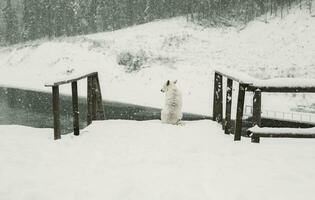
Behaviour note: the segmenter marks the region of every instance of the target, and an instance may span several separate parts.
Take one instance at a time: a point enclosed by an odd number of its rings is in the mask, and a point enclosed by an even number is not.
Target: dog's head
[[[166,92],[171,88],[175,87],[176,82],[177,84],[177,79],[176,81],[172,81],[168,80],[167,81],[163,86],[161,90],[161,92]]]

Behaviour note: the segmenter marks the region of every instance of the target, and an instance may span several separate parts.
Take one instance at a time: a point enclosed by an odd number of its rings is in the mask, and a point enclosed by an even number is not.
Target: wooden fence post
[[[233,81],[233,80],[228,78],[227,80],[227,84],[226,99],[226,111],[224,125],[225,134],[230,134],[231,132],[231,116],[232,100]]]
[[[98,75],[99,74],[96,74],[93,79],[93,83],[95,90],[94,89],[95,95],[94,99],[95,103],[95,119],[98,120],[104,120],[105,118],[104,108],[103,105],[101,91]]]
[[[215,73],[214,78],[214,82],[213,97],[213,119],[211,120],[216,121],[217,115],[217,94],[216,96],[218,89],[218,84],[217,75],[219,74]]]
[[[91,124],[92,122],[92,111],[93,107],[92,109],[93,95],[93,80],[92,76],[88,76],[87,79],[87,125]]]
[[[92,76],[92,101],[91,99],[92,103],[92,107],[91,105],[92,111],[92,120],[96,120],[97,119],[96,116],[96,108],[97,110],[96,105],[96,87],[95,80],[95,76]]]
[[[105,118],[105,114],[103,105],[101,92],[99,80],[97,72],[95,75],[91,76],[88,77],[88,115],[87,122],[88,120],[88,125],[91,124],[92,120],[104,120]]]
[[[60,122],[60,108],[59,91],[59,86],[52,86],[52,91],[53,95],[52,99],[53,107],[53,112],[54,130],[54,140],[61,139]]]
[[[242,124],[243,111],[244,105],[245,91],[247,86],[244,84],[240,83],[239,86],[239,90],[237,106],[236,122],[235,129],[234,137],[234,141],[238,141],[241,140]]]
[[[222,75],[219,75],[218,78],[218,105],[217,110],[218,108],[217,116],[217,120],[219,123],[223,123],[223,85],[222,81],[223,81]]]
[[[260,89],[256,89],[254,92],[253,103],[253,112],[252,125],[254,126],[256,125],[260,127],[261,125],[261,91]],[[252,142],[255,143],[259,143],[259,137],[252,137]]]
[[[222,79],[222,75],[215,73],[214,91],[213,106],[213,120],[218,121],[216,122],[222,123],[223,105],[223,88]]]
[[[77,81],[75,81],[71,83],[72,89],[72,97],[73,113],[73,125],[74,135],[78,136],[79,134],[79,117],[78,100],[78,96],[77,85]]]
[[[60,118],[60,107],[59,90],[59,86],[65,84],[71,83],[72,93],[72,99],[73,121],[73,131],[76,136],[80,134],[79,108],[78,87],[78,80],[85,78],[87,78],[87,125],[90,125],[92,122],[92,120],[105,120],[105,114],[103,105],[100,85],[97,71],[92,73],[86,74],[72,79],[59,81],[52,84],[46,84],[45,87],[52,87],[52,102],[53,106],[52,106],[54,126],[54,139],[61,139]]]

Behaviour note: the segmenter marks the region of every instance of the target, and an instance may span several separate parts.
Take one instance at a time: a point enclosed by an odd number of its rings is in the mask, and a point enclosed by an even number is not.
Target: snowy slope
[[[315,173],[314,169],[315,159],[314,140],[300,139],[262,139],[261,144],[251,144],[248,137],[239,142],[234,142],[231,136],[223,134],[220,124],[210,121],[185,122],[184,126],[165,125],[158,121],[147,121],[143,122],[118,120],[94,123],[83,131],[81,136],[77,137],[68,134],[58,141],[53,141],[53,129],[37,129],[18,126],[0,126],[0,167],[0,199],[7,200],[14,200],[18,199],[29,200],[43,199],[48,200],[71,200],[102,199],[119,200],[123,199],[138,200],[190,200],[194,199],[203,200],[281,200],[314,199]]]
[[[184,18],[177,18],[153,22],[116,31],[76,37],[54,39],[50,41],[42,40],[26,44],[0,48],[0,85],[6,85],[50,91],[49,87],[44,89],[44,84],[65,77],[96,70],[100,72],[101,84],[104,99],[158,107],[162,107],[163,95],[159,92],[162,84],[168,79],[177,79],[184,96],[183,111],[206,114],[211,114],[211,107],[212,69],[224,67],[233,68],[247,73],[257,78],[298,77],[315,78],[315,18],[305,10],[293,9],[282,21],[278,18],[270,19],[268,24],[258,20],[251,23],[242,30],[235,28],[207,28],[186,22]],[[126,73],[123,66],[117,65],[117,56],[122,52],[144,52],[148,59],[140,72]],[[313,103],[312,98],[307,98],[300,96],[291,101],[287,101],[291,96],[283,95],[273,99],[274,104],[270,104],[270,97],[264,97],[263,106],[272,109],[288,110],[289,108],[296,107],[296,103],[309,105]],[[70,93],[69,88],[62,89],[62,93]],[[81,95],[85,95],[86,88],[81,88]]]

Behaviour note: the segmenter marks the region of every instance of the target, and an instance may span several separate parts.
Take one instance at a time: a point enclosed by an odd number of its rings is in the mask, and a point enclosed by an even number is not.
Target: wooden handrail
[[[226,135],[231,133],[231,117],[232,97],[233,85],[233,81],[239,82],[239,90],[238,94],[237,105],[236,122],[234,132],[234,140],[236,141],[241,140],[242,123],[243,111],[245,97],[245,93],[249,84],[252,84],[248,81],[242,81],[239,79],[240,77],[233,76],[218,70],[216,70],[214,76],[214,83],[213,106],[213,120],[222,123],[222,127],[225,131]],[[225,120],[223,120],[223,86],[222,79],[223,81],[223,76],[227,77],[227,87],[226,104],[226,108]]]
[[[50,84],[44,85],[47,87],[52,87],[52,97],[53,95],[52,101],[53,109],[54,131],[54,140],[61,139],[60,122],[60,111],[59,90],[59,86],[64,84],[71,83],[72,93],[73,122],[74,135],[79,136],[79,117],[78,90],[78,86],[77,81],[87,77],[87,103],[88,107],[87,118],[87,123],[88,125],[92,123],[92,120],[105,120],[105,115],[104,110],[102,102],[102,98],[99,80],[97,71],[92,73],[86,74],[75,78],[61,81]]]
[[[98,73],[97,72],[94,72],[87,74],[74,78],[66,80],[55,82],[51,84],[45,84],[45,87],[48,87],[57,86],[70,83],[86,78],[92,76],[98,75]]]
[[[213,120],[221,123],[225,133],[230,135],[231,131],[231,111],[232,93],[233,81],[238,82],[239,84],[237,103],[236,122],[234,132],[234,141],[241,140],[242,124],[244,102],[246,91],[254,92],[253,101],[253,126],[261,126],[261,93],[264,92],[291,93],[315,93],[315,79],[297,79],[283,78],[263,80],[256,79],[251,77],[246,74],[240,73],[232,69],[222,69],[216,69],[214,75],[214,83],[213,106]],[[226,104],[226,108],[225,121],[223,118],[223,77],[226,77],[227,81]],[[254,137],[252,142],[259,142],[259,137]]]
[[[247,134],[251,137],[251,141],[254,143],[260,143],[260,139],[261,137],[278,138],[315,138],[315,128],[297,128],[299,129],[293,128],[259,128],[258,125],[247,130]]]
[[[216,73],[221,75],[227,78],[242,84],[251,85],[253,85],[253,83],[255,79],[245,74],[240,75],[239,72],[237,75],[234,70],[230,70],[230,68],[228,73],[226,70],[220,69],[221,70],[217,69],[216,68],[215,73]]]
[[[247,86],[247,91],[251,91],[253,92],[258,89],[259,89],[263,92],[267,92],[288,93],[315,93],[315,79],[287,78],[282,78],[270,79],[262,80],[254,78],[243,73],[238,72],[232,69],[216,69],[215,72],[216,73],[241,84],[246,84]],[[288,84],[284,84],[290,79],[293,80]],[[306,81],[308,84],[303,83]]]
[[[315,87],[284,87],[266,86],[261,86],[249,85],[247,89],[249,91],[254,91],[258,89],[262,91],[262,92],[279,93],[315,93]]]

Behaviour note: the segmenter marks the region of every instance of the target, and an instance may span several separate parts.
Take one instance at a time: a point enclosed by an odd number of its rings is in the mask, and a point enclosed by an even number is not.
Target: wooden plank
[[[257,126],[261,127],[261,91],[260,89],[256,89],[254,93],[253,100],[253,114],[252,123],[253,127],[257,125]],[[259,137],[252,137],[252,142],[255,143],[259,143]]]
[[[222,75],[218,75],[217,77],[218,81],[218,89],[217,93],[218,97],[217,98],[218,100],[217,105],[218,103],[217,107],[218,111],[217,112],[217,117],[216,121],[223,124],[223,95],[223,79]]]
[[[72,89],[72,98],[73,114],[73,125],[74,135],[78,136],[79,134],[79,113],[78,94],[77,85],[77,81],[75,81],[71,83]]]
[[[245,95],[246,85],[242,84],[239,84],[239,91],[237,105],[236,123],[235,128],[234,137],[234,141],[238,141],[241,140],[242,124],[243,111],[244,107],[244,103]]]
[[[89,76],[87,79],[87,125],[91,124],[92,122],[92,110],[93,94],[92,90],[93,84],[93,80],[92,76]]]
[[[218,74],[216,73],[215,72],[214,78],[214,82],[213,97],[213,121],[216,121],[217,115],[217,104],[218,100],[217,99],[217,94],[216,96],[218,89],[218,82],[217,78]]]
[[[94,72],[87,74],[71,79],[61,81],[53,83],[54,84],[46,84],[45,87],[48,87],[57,86],[69,83],[80,80],[86,78],[90,76],[95,76],[93,75],[97,74],[97,72]]]
[[[218,122],[220,123],[222,122],[223,104],[222,106],[223,102],[222,79],[222,75],[218,74],[215,74],[214,87],[213,105],[213,120]]]
[[[252,143],[260,143],[260,137],[269,138],[306,138],[304,139],[311,138],[315,138],[315,133],[313,134],[305,134],[297,133],[299,134],[293,133],[253,133],[249,131],[250,136],[251,134],[251,139]]]
[[[103,104],[101,91],[100,84],[98,76],[98,74],[97,73],[94,77],[95,85],[95,98],[96,104],[95,102],[96,106],[96,120],[105,120],[105,114]]]
[[[260,89],[262,93],[263,92],[278,93],[315,93],[315,88],[313,87],[280,87],[258,87],[260,88],[253,86],[248,86],[248,91],[255,91],[256,89]]]
[[[219,70],[215,70],[215,73],[225,77],[229,79],[233,79],[231,80],[241,83],[239,84],[251,85],[252,83],[253,82],[249,82],[242,80],[242,79],[241,77],[237,77],[229,74],[227,73],[222,72]],[[246,75],[248,78],[249,80],[249,78],[254,79]]]
[[[96,112],[97,109],[96,104],[96,79],[94,75],[92,77],[92,120],[96,120],[97,119]]]
[[[260,81],[245,74],[241,74],[240,76],[233,75],[233,73],[223,72],[219,70],[215,70],[215,73],[223,76],[238,82],[242,84],[248,85],[247,90],[248,91],[254,91],[259,88],[263,92],[267,92],[286,93],[315,93],[315,89],[314,85],[306,86],[307,87],[296,85],[294,85],[290,87],[288,86],[284,87],[275,85],[273,87],[272,85],[268,86],[261,85],[257,85],[256,81]]]
[[[65,84],[67,83],[71,83],[72,91],[72,97],[73,119],[73,123],[74,135],[79,135],[79,110],[77,81],[84,78],[87,78],[87,123],[88,125],[92,123],[92,120],[105,120],[105,114],[103,105],[100,85],[97,71],[92,73],[88,74],[75,78],[55,83],[51,85],[44,85],[47,86],[52,87],[53,93],[53,106],[54,128],[54,139],[61,139],[60,124],[60,120],[59,85]]]
[[[231,116],[232,100],[233,81],[233,80],[228,78],[227,80],[227,84],[226,99],[226,109],[225,118],[224,129],[225,134],[230,134],[231,132]]]
[[[294,133],[251,133],[251,136],[259,137],[272,138],[315,138],[315,133],[313,134]]]
[[[53,113],[54,129],[54,140],[61,139],[60,122],[60,108],[59,91],[59,86],[53,86],[52,89],[53,98],[52,96],[53,109]]]

